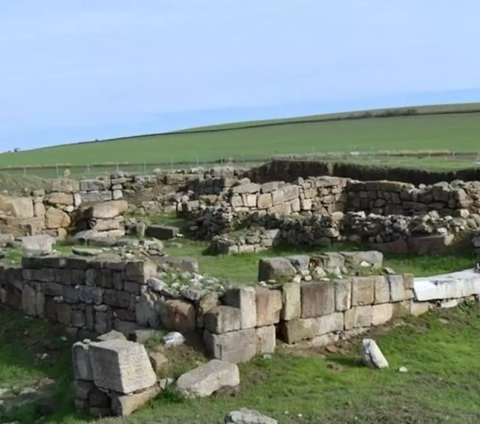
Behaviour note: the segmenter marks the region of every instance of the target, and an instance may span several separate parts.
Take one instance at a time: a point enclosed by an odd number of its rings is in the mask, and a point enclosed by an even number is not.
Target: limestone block
[[[43,203],[35,203],[34,206],[34,216],[37,217],[45,217],[46,211],[46,209]]]
[[[155,262],[149,261],[139,261],[135,262],[128,262],[126,266],[126,280],[137,282],[143,284],[147,283],[148,279],[155,276],[157,272],[157,266]]]
[[[146,351],[143,345],[125,340],[110,340],[91,344],[89,349],[94,383],[99,388],[113,391],[124,394],[128,394],[151,387],[156,383],[156,376],[152,367]]]
[[[237,194],[238,195],[233,195],[230,200],[230,203],[233,208],[237,208],[242,207],[244,206],[244,202],[243,197]],[[256,199],[256,194],[255,196],[255,201]]]
[[[303,340],[313,339],[317,335],[318,329],[318,322],[314,317],[309,319],[303,319],[293,320],[286,322],[282,323],[281,328],[282,339],[287,343],[290,344],[296,343]]]
[[[204,319],[204,324],[206,329],[212,333],[219,334],[227,333],[227,332],[239,330],[241,329],[241,312],[239,308],[229,306],[225,306],[221,305],[223,306],[218,306],[205,314]]]
[[[289,203],[283,203],[281,204],[275,205],[272,207],[268,209],[268,212],[272,214],[277,214],[281,216],[286,215],[290,215],[291,213],[291,204]]]
[[[375,277],[352,277],[352,306],[370,305],[374,303],[375,287]]]
[[[344,256],[346,265],[355,267],[359,266],[362,262],[366,262],[370,264],[374,268],[378,269],[382,268],[383,264],[383,254],[378,251],[362,251],[358,252],[340,252],[341,255]]]
[[[335,310],[340,312],[347,310],[351,308],[352,294],[352,282],[349,278],[344,280],[338,280],[334,282],[335,292]]]
[[[343,331],[344,327],[344,314],[341,312],[337,312],[332,314],[323,316],[316,319],[317,323],[317,336],[329,333]]]
[[[242,194],[243,204],[245,206],[251,208],[256,208],[257,206],[257,195],[253,194]],[[241,205],[236,205],[239,206],[243,206]]]
[[[238,366],[234,364],[215,359],[183,375],[177,380],[176,385],[177,390],[183,395],[187,397],[207,397],[224,387],[237,387],[240,383],[240,376]]]
[[[260,288],[256,288],[256,305],[257,327],[267,326],[278,323],[280,320],[280,314],[282,307],[282,295],[280,290],[271,290],[259,287]]]
[[[109,180],[96,180],[90,179],[92,180],[84,180],[80,181],[79,186],[79,190],[82,191],[96,191],[109,190],[111,186],[111,181]]]
[[[32,199],[29,197],[13,197],[0,195],[0,211],[19,219],[29,219],[34,217],[34,208]]]
[[[371,326],[373,317],[373,310],[372,306],[357,306],[350,309],[345,312],[345,330],[349,330],[357,328],[362,328]]]
[[[297,212],[300,212],[301,208],[300,201],[300,199],[295,199],[290,202],[291,211],[294,213]]]
[[[52,181],[52,187],[51,185],[52,192],[56,192],[71,193],[79,191],[80,186],[78,181],[64,178],[60,178]]]
[[[256,329],[257,343],[257,354],[267,354],[275,352],[276,342],[276,329],[274,325],[270,325],[272,326],[267,326]]]
[[[307,199],[301,199],[300,202],[300,207],[302,211],[310,211],[312,208],[312,201],[313,200],[305,198]]]
[[[312,257],[312,261],[318,266],[326,270],[330,270],[338,268],[342,269],[345,265],[345,257],[340,254],[336,252],[328,252],[323,254]]]
[[[382,325],[386,323],[392,319],[393,313],[393,304],[389,303],[374,305],[372,309],[372,325],[375,326]]]
[[[123,396],[115,397],[112,402],[112,411],[115,416],[127,416],[131,414],[142,407],[148,402],[153,399],[159,394],[161,390],[159,386],[155,385],[142,392]]]
[[[255,327],[257,324],[257,316],[256,295],[255,288],[251,287],[237,287],[227,291],[224,296],[223,300],[225,304],[240,309],[241,319],[241,329],[246,329]]]
[[[244,184],[238,185],[232,188],[232,193],[240,194],[249,193],[258,193],[260,190],[260,185],[259,185],[255,183],[248,183]]]
[[[75,379],[80,380],[85,380],[89,381],[93,380],[92,368],[90,359],[89,350],[90,345],[86,343],[80,342],[76,342],[72,347],[72,355],[74,374]]]
[[[83,191],[79,193],[78,193],[83,203],[107,202],[112,200],[112,192],[108,190],[103,190],[105,191],[93,191],[87,192]]]
[[[73,196],[71,193],[67,193],[55,192],[45,196],[45,200],[44,200],[46,204],[54,206],[60,205],[61,206],[70,206],[74,205],[74,201]]]
[[[210,293],[205,295],[199,300],[197,304],[196,315],[196,321],[197,328],[204,328],[204,315],[211,310],[218,306],[219,301],[217,293]],[[255,324],[256,322],[256,315],[255,317]],[[234,306],[233,304],[229,306]],[[255,312],[256,314],[256,309]]]
[[[374,303],[379,304],[386,303],[390,301],[390,286],[388,281],[385,276],[375,276],[375,298]]]
[[[87,216],[91,218],[102,219],[111,219],[123,214],[128,210],[128,202],[124,200],[115,200],[117,201],[112,201],[94,204],[91,208],[86,211]]]
[[[225,419],[224,423],[227,424],[278,424],[278,421],[272,418],[262,414],[258,411],[245,408],[243,408],[237,411],[232,411],[228,413]]]
[[[301,295],[300,284],[296,283],[287,283],[282,286],[282,298],[283,304],[281,314],[281,318],[286,321],[297,319],[301,318]]]
[[[309,270],[310,258],[310,256],[306,255],[294,255],[296,256],[291,256],[287,257],[287,258],[299,273],[305,272]]]
[[[259,194],[257,197],[257,205],[258,209],[267,209],[273,206],[272,201],[272,196],[269,192],[264,194]]]
[[[363,344],[364,350],[362,355],[362,359],[365,365],[369,367],[382,368],[388,368],[389,366],[388,362],[384,356],[380,349],[374,340],[370,339],[364,339]]]
[[[296,270],[289,260],[285,258],[266,258],[264,259],[260,259],[259,263],[258,278],[259,281],[267,281],[271,280],[280,281],[291,281],[296,274]]]
[[[45,218],[45,222],[47,229],[68,228],[71,224],[71,220],[70,216],[61,210],[53,207],[47,209]]]
[[[392,302],[398,302],[406,300],[412,298],[411,291],[406,289],[404,279],[402,275],[388,275],[387,278],[389,282],[390,290],[390,298]]]
[[[249,329],[241,330],[218,335],[205,331],[204,336],[207,352],[214,358],[233,363],[247,362],[248,361],[255,356],[257,349],[257,344],[256,329]]]
[[[417,302],[412,300],[411,302],[410,309],[410,313],[415,316],[419,316],[429,311],[430,306],[429,302]]]
[[[335,295],[334,284],[330,282],[303,284],[301,287],[302,311],[302,318],[312,318],[330,314],[334,312],[335,308]]]
[[[194,305],[188,302],[180,300],[168,300],[163,303],[163,307],[161,309],[161,318],[163,326],[167,329],[173,331],[177,331],[181,333],[187,333],[195,330],[196,326],[196,318]]]

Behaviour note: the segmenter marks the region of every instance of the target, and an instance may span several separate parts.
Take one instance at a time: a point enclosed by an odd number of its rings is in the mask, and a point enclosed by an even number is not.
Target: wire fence
[[[202,162],[198,160],[191,162],[175,162],[171,160],[169,162],[155,163],[144,162],[140,163],[98,163],[79,165],[66,164],[13,166],[0,168],[0,172],[14,175],[35,176],[45,178],[55,178],[68,177],[77,179],[98,177],[120,171],[132,174],[168,173],[184,169],[208,169],[219,166],[232,166],[238,168],[247,168],[260,165],[272,159],[295,160],[344,161],[352,161],[361,163],[378,165],[419,166],[437,168],[463,168],[480,166],[480,152],[419,151],[379,151],[373,149],[369,151],[331,152],[315,152],[300,154],[282,154],[267,158],[252,159],[248,158],[236,158],[220,159],[216,161]]]

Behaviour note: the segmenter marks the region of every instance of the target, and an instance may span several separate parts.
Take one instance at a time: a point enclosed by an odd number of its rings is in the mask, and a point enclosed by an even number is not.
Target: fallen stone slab
[[[277,420],[262,414],[258,411],[245,408],[228,413],[225,419],[224,423],[227,424],[278,424]]]
[[[259,263],[258,276],[258,281],[267,281],[271,280],[288,282],[296,275],[297,271],[290,261],[285,258],[267,258],[263,259],[260,259]]]
[[[161,225],[151,225],[146,228],[145,235],[149,237],[155,238],[161,240],[167,240],[175,238],[179,233],[179,228],[171,226]]]
[[[363,349],[364,347],[362,358],[363,361],[366,366],[374,368],[388,368],[389,364],[375,341],[371,339],[363,339]]]
[[[53,250],[53,244],[55,243],[56,239],[48,235],[36,235],[32,236],[28,236],[20,238],[21,248],[26,251],[41,255],[47,255],[52,254]]]
[[[237,387],[240,383],[240,376],[238,366],[228,362],[217,360],[211,360],[211,361],[183,375],[177,380],[176,385],[177,390],[186,397],[208,397],[223,387]]]
[[[73,253],[80,256],[93,257],[101,255],[104,252],[100,249],[87,248],[79,247],[73,247],[72,249],[72,253]]]

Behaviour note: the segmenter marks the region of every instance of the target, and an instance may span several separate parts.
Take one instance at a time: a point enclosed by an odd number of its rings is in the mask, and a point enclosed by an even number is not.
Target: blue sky
[[[333,2],[313,0],[144,0],[136,2],[121,0],[20,0],[0,3],[0,151],[19,147],[23,149],[78,141],[163,131],[215,123],[292,116],[358,109],[436,103],[450,103],[480,100],[480,24],[480,2],[476,0],[401,0],[340,0]]]

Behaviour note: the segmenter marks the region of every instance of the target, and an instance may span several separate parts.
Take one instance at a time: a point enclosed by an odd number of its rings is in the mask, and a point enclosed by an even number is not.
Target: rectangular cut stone
[[[356,328],[362,328],[371,326],[373,317],[373,311],[372,306],[356,306],[345,312],[345,330],[350,330]]]
[[[341,312],[350,309],[351,307],[352,284],[351,280],[339,280],[334,282],[335,290],[335,310]]]
[[[207,351],[211,357],[233,363],[247,362],[254,357],[257,351],[257,341],[256,330],[252,328],[252,329],[241,330],[218,335],[205,331],[204,336],[204,340],[206,345]]]
[[[80,380],[84,380],[89,381],[93,380],[93,376],[89,352],[89,345],[81,342],[76,342],[72,347],[72,355],[74,374],[75,379]]]
[[[211,310],[204,315],[204,324],[206,329],[211,332],[217,334],[221,334],[242,329],[241,328],[241,314],[240,309],[229,306],[225,306],[221,305]]]
[[[140,344],[124,340],[110,340],[97,343],[92,343],[89,349],[94,383],[99,388],[113,391],[124,394],[128,394],[151,387],[156,381],[156,377],[144,346]]]
[[[410,291],[405,288],[404,279],[402,275],[390,275],[386,278],[388,278],[390,289],[390,298],[392,302],[399,302],[410,298]]]
[[[334,312],[335,308],[335,299],[334,284],[330,282],[323,282],[321,283],[317,283],[305,284],[301,286],[302,314],[302,318],[312,318],[330,314]]]
[[[419,316],[429,311],[430,306],[429,302],[417,302],[412,300],[411,302],[410,309],[410,313],[415,316]]]
[[[310,318],[308,319],[303,319],[293,320],[286,322],[282,323],[281,328],[282,339],[287,343],[290,344],[296,343],[303,340],[307,340],[312,339],[317,335],[318,329],[318,321],[314,318]]]
[[[388,303],[390,300],[390,286],[388,281],[386,277],[384,276],[378,276],[376,277],[375,278],[375,298],[374,303],[377,304]]]
[[[316,319],[317,323],[317,335],[321,335],[333,332],[343,331],[344,327],[344,314],[340,312],[320,317]]]
[[[386,304],[374,305],[372,311],[372,325],[375,326],[382,325],[386,323],[392,319],[393,313],[393,304],[389,303],[384,303]]]
[[[301,316],[301,295],[300,284],[294,283],[287,283],[282,286],[282,293],[283,303],[281,317],[283,320],[288,321],[295,319],[299,319]]]
[[[276,330],[274,325],[270,325],[272,326],[267,326],[256,329],[257,345],[257,354],[265,354],[274,353],[276,345]]]
[[[256,288],[256,299],[257,321],[257,327],[267,326],[275,324],[280,321],[280,314],[282,307],[282,295],[280,290],[271,290],[263,288]]]
[[[239,287],[228,290],[225,294],[223,299],[225,304],[240,309],[241,319],[241,329],[246,329],[255,327],[257,324],[257,317],[256,294],[254,287]]]
[[[272,207],[273,206],[272,201],[272,195],[269,193],[265,194],[259,194],[257,197],[257,205],[258,209],[267,209]]]
[[[375,283],[375,277],[352,277],[352,306],[357,306],[370,305],[374,303]]]

